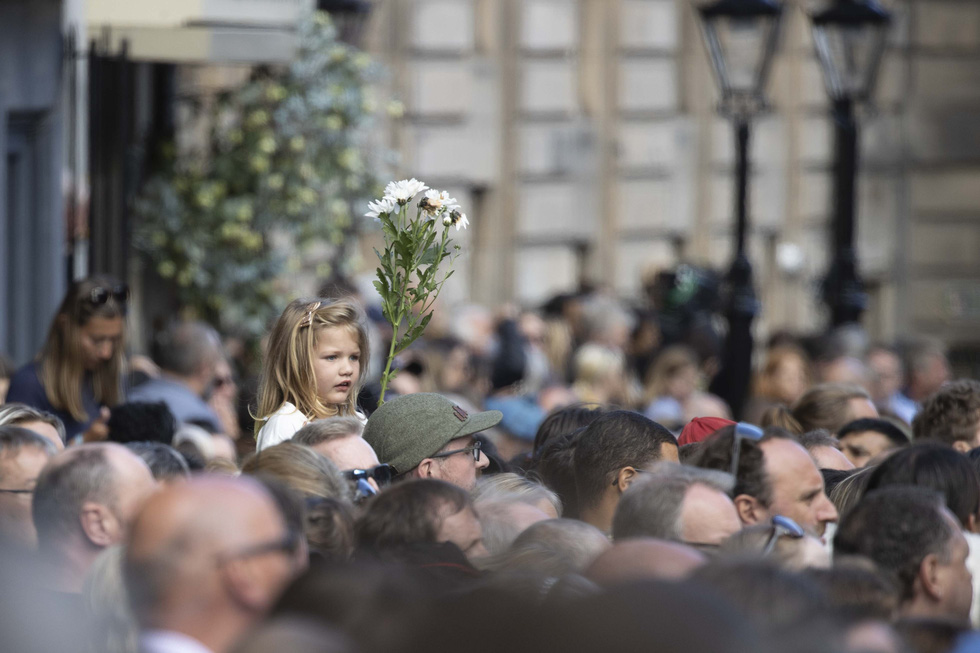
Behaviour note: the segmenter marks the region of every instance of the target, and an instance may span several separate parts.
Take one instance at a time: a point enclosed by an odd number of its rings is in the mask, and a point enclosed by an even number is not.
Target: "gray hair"
[[[557,494],[544,485],[515,473],[501,473],[481,478],[472,492],[474,500],[478,502],[506,499],[514,499],[532,505],[536,505],[543,501],[549,503],[555,510],[556,514],[560,517],[563,511],[562,501]]]
[[[62,443],[66,443],[66,431],[63,422],[56,416],[48,412],[39,410],[25,404],[13,402],[0,406],[0,425],[11,425],[15,426],[34,421],[46,423],[54,427],[58,433]]]
[[[167,481],[178,478],[186,478],[190,476],[190,470],[188,464],[182,455],[174,447],[158,442],[143,441],[126,443],[125,446],[141,458],[148,466],[154,478],[158,481]]]
[[[223,353],[220,337],[214,328],[202,322],[180,322],[171,325],[155,339],[154,360],[164,370],[183,376],[192,376],[203,365],[214,364]]]
[[[353,417],[331,417],[313,421],[299,429],[290,440],[294,443],[312,447],[327,442],[351,436],[360,436],[363,432],[363,425],[359,418]]]
[[[647,477],[634,482],[623,495],[618,505],[613,519],[612,530],[613,540],[619,540],[634,537],[653,537],[671,541],[682,541],[681,515],[684,498],[690,488],[695,485],[703,485],[728,495],[732,490],[735,481],[730,475],[722,472],[661,462]]]
[[[40,450],[50,458],[55,454],[56,450],[52,442],[31,430],[17,426],[5,425],[0,427],[0,456],[16,456],[23,447],[33,447]],[[3,477],[2,467],[0,467],[0,481]]]
[[[88,444],[72,448],[60,454],[56,460],[49,463],[42,471],[38,479],[33,498],[32,514],[41,549],[79,530],[79,517],[82,505],[90,501],[107,506],[114,511],[116,502],[115,489],[116,474],[107,454],[107,446],[102,444]]]
[[[505,553],[488,561],[486,567],[501,572],[530,573],[554,577],[561,577],[569,574],[582,573],[610,544],[608,538],[594,526],[573,519],[551,519],[534,524],[521,533]]]

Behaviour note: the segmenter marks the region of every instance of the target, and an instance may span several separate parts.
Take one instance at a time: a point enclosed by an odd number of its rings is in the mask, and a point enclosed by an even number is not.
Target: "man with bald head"
[[[249,478],[199,477],[183,484],[166,488],[148,500],[132,526],[124,566],[125,582],[132,606],[141,630],[140,649],[143,653],[223,653],[229,650],[264,616],[297,570],[294,553],[298,544],[297,534],[290,532],[271,495],[257,482]]]
[[[595,559],[585,573],[586,577],[601,586],[608,587],[624,583],[653,579],[664,580],[680,580],[708,561],[703,554],[692,548],[682,544],[646,537],[640,537],[615,543]]]
[[[157,487],[148,466],[140,458],[121,445],[110,443],[83,444],[64,450],[51,458],[38,477],[33,497],[32,514],[37,534],[39,552],[53,572],[48,582],[51,589],[64,594],[78,594],[81,590],[85,575],[94,560],[104,549],[122,541],[134,515],[145,500]]]

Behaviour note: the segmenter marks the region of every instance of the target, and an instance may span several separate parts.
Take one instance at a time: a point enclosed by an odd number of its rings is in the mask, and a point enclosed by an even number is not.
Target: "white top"
[[[971,621],[975,629],[980,623],[980,534],[964,532],[969,548],[969,554],[966,563],[967,568],[970,570],[973,576],[973,603],[971,607]]]
[[[152,630],[141,633],[139,643],[139,650],[144,653],[211,653],[213,652],[197,640],[182,633],[172,631]]]
[[[260,451],[264,449],[289,440],[294,436],[296,432],[312,420],[302,413],[291,402],[286,402],[269,417],[260,429],[257,435],[256,450]],[[368,418],[358,410],[354,415],[365,425]]]
[[[295,433],[311,420],[302,413],[291,402],[286,402],[268,418],[257,434],[256,448],[259,451],[291,439]]]

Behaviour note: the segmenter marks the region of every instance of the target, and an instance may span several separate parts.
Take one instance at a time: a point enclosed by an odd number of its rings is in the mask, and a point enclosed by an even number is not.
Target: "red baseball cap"
[[[734,421],[717,417],[699,417],[691,420],[682,430],[678,439],[678,445],[684,445],[703,441],[712,434],[723,427],[737,424]]]

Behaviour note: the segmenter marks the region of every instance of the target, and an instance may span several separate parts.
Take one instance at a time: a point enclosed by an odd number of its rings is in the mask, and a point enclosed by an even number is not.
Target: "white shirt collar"
[[[143,653],[214,653],[199,641],[185,634],[173,631],[157,630],[145,631],[140,635],[139,650]]]

